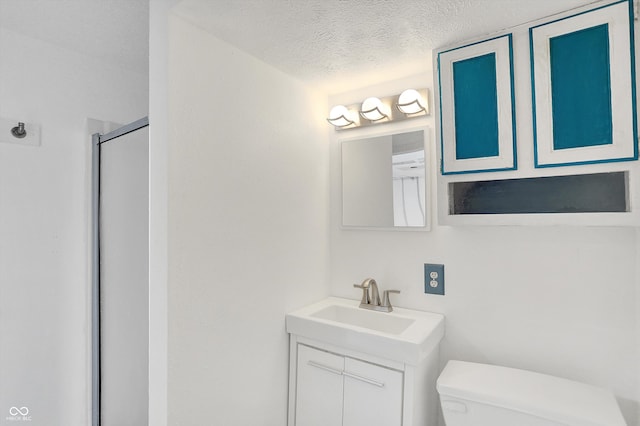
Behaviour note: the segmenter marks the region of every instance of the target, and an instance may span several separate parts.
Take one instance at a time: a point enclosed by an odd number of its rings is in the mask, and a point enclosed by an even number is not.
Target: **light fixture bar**
[[[377,125],[384,123],[404,121],[405,120],[429,115],[429,108],[428,104],[429,94],[427,89],[408,89],[398,95],[379,98],[373,97],[366,98],[361,104],[341,105],[334,106],[331,110],[327,121],[334,126],[335,130],[340,131],[356,128]],[[360,115],[364,119],[358,119]]]

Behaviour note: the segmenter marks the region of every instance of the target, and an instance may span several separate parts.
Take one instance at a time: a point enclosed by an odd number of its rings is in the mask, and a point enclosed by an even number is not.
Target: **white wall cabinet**
[[[435,393],[435,381],[437,373],[437,351],[426,357],[421,365],[415,366],[382,359],[325,344],[291,334],[289,417],[289,426],[427,426],[436,425],[437,400]]]
[[[530,130],[519,121],[532,116],[535,168],[638,160],[636,94],[633,34],[633,3],[629,0],[617,1],[613,0],[542,19],[529,27],[525,24],[488,39],[468,41],[436,51],[439,110],[439,136],[443,175],[474,172],[486,172],[518,169],[515,152],[531,150],[529,137],[516,141],[516,133],[524,134],[516,127],[516,116],[521,130]],[[521,49],[517,39],[529,40],[529,66],[514,63],[514,56]],[[531,83],[531,102],[525,102],[516,113],[516,101],[524,100],[528,91],[516,90],[515,81]]]
[[[635,62],[634,4],[629,0],[605,0],[503,30],[494,34],[456,43],[433,51],[438,68],[434,76],[438,149],[443,171],[438,175],[437,194],[439,223],[445,225],[560,225],[637,226],[640,219],[640,196],[638,152],[638,121]],[[488,105],[486,110],[476,106],[478,102]]]

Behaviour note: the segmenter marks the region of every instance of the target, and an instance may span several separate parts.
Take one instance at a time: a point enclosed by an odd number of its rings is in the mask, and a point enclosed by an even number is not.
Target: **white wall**
[[[150,200],[149,223],[149,351],[149,425],[167,426],[167,328],[168,324],[167,311],[167,278],[168,246],[167,242],[168,188],[168,72],[169,37],[168,22],[169,11],[180,0],[150,0],[149,71],[149,115],[150,125],[149,168],[149,196]]]
[[[629,228],[544,227],[454,227],[437,226],[435,204],[431,206],[433,232],[344,231],[340,229],[340,153],[335,133],[306,117],[326,115],[326,102],[293,80],[177,18],[172,18],[170,36],[169,168],[168,315],[168,390],[169,424],[285,424],[287,356],[284,313],[330,294],[358,299],[351,284],[373,275],[383,287],[403,290],[395,299],[398,306],[445,313],[448,331],[442,346],[442,363],[455,358],[531,369],[613,389],[630,425],[638,425],[640,332],[640,231]],[[429,86],[433,76],[426,74],[330,97],[330,104],[356,102],[371,94],[382,96],[399,93],[403,88]],[[423,294],[423,265],[426,261],[446,264],[446,297]],[[157,186],[158,204],[162,209],[163,152],[152,153],[152,187]],[[163,55],[158,54],[151,97],[163,92]],[[330,246],[326,248],[326,170],[330,168]],[[159,303],[150,305],[159,309],[158,348],[162,350],[163,296],[159,291]],[[162,386],[162,354],[160,350],[158,369],[150,378]],[[432,116],[410,124],[429,124],[432,138],[434,122]],[[151,105],[164,118],[163,98]],[[435,190],[436,163],[432,158],[431,189]],[[163,233],[161,213],[152,240]],[[299,179],[296,190],[286,191],[294,175]],[[161,270],[162,247],[152,274]],[[155,23],[162,28],[164,17],[161,9]],[[154,48],[163,50],[161,30]],[[153,0],[152,4],[170,4],[171,0]],[[156,413],[161,411],[163,398],[160,394]],[[324,158],[330,148],[330,165]],[[153,181],[154,167],[159,177]]]
[[[41,125],[42,145],[35,148],[0,142],[0,424],[5,424],[11,406],[29,407],[33,426],[62,424],[72,426],[85,426],[89,420],[90,377],[89,246],[89,220],[90,148],[86,125],[87,117],[125,123],[147,115],[147,76],[123,70],[44,42],[2,29],[0,33],[0,117],[14,118]]]
[[[302,84],[176,17],[170,17],[169,62],[168,323],[168,423],[186,425],[282,425],[286,424],[288,361],[288,341],[284,320],[286,312],[327,296],[329,158],[325,120],[326,98],[308,90]]]
[[[358,299],[360,294],[351,285],[367,277],[374,277],[383,289],[400,289],[402,293],[394,298],[398,306],[443,313],[446,317],[446,336],[442,345],[442,362],[457,359],[496,364],[533,370],[581,381],[611,389],[616,395],[629,425],[639,425],[639,319],[638,233],[632,228],[544,227],[446,227],[437,225],[435,204],[431,206],[433,231],[429,232],[350,231],[340,229],[340,163],[339,136],[354,137],[352,132],[336,133],[331,138],[331,212],[330,277],[332,295]],[[385,96],[400,92],[406,88],[431,86],[432,76],[428,74],[332,96],[329,105],[357,102],[367,96]],[[446,296],[424,295],[423,263],[445,263]],[[435,137],[433,115],[418,122],[430,126],[431,140]],[[437,172],[436,160],[432,156],[430,177],[432,190]]]

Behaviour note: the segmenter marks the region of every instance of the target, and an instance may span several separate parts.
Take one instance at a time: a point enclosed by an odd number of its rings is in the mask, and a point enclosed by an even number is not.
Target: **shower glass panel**
[[[135,426],[148,425],[148,291],[148,177],[149,127],[144,127],[99,144],[99,276],[99,298],[94,303],[94,310],[99,304],[99,319],[94,332],[99,331],[99,356],[98,360],[99,380],[98,399],[99,412],[93,421],[102,426]]]

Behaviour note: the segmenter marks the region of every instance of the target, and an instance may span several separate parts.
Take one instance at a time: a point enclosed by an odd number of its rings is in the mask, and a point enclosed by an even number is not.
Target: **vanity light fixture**
[[[396,106],[401,112],[407,115],[417,114],[423,112],[428,112],[426,107],[427,105],[420,93],[414,89],[407,89],[401,93],[398,99]]]
[[[375,97],[369,97],[363,101],[360,112],[360,115],[364,118],[370,121],[376,122],[390,117],[390,113],[387,108],[379,98]]]
[[[407,89],[399,95],[380,97],[368,97],[361,104],[341,105],[337,105],[332,108],[327,119],[327,121],[335,127],[338,131],[381,124],[382,123],[401,121],[418,117],[429,115],[428,98],[428,89]],[[364,118],[360,120],[360,115]]]
[[[333,125],[337,128],[341,128],[356,124],[357,124],[357,116],[350,111],[343,105],[335,105],[331,110],[327,119],[328,122]]]

